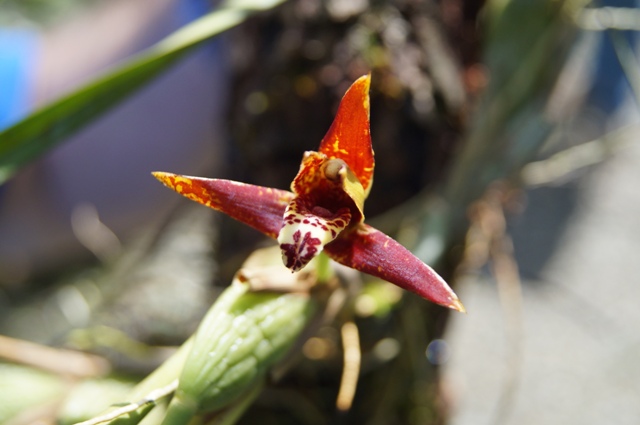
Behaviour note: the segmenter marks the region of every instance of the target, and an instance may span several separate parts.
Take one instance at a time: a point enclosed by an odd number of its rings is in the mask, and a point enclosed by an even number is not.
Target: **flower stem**
[[[334,275],[334,271],[330,263],[330,259],[323,251],[317,256],[316,269],[317,273],[318,283],[325,283],[329,281]]]

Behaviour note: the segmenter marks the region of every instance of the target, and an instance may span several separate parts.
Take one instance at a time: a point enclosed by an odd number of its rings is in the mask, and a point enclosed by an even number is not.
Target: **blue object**
[[[6,28],[0,30],[0,131],[16,122],[28,112],[29,106],[28,102],[29,80],[36,54],[37,34],[27,29],[16,29]]]
[[[594,82],[589,94],[589,101],[608,115],[613,114],[621,105],[630,92],[632,92],[630,84],[624,71],[621,66],[610,38],[606,32],[601,32],[602,39],[598,56],[598,60],[595,66]],[[603,0],[595,4],[599,7],[612,7],[637,8],[640,2],[637,0]],[[621,31],[621,32],[633,50],[636,48],[638,37],[636,32],[628,31]]]
[[[179,12],[185,23],[196,19],[202,16],[211,11],[211,7],[212,3],[208,0],[184,0],[179,3]]]

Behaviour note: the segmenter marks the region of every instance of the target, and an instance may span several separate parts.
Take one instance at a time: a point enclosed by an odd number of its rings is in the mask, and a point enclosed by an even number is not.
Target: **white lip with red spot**
[[[334,214],[324,209],[316,207],[312,212],[305,211],[298,199],[294,199],[288,206],[285,212],[283,226],[280,231],[277,239],[281,249],[283,261],[286,267],[295,272],[300,270],[322,251],[325,245],[334,240],[349,223],[351,218],[351,214],[348,208],[343,208]]]

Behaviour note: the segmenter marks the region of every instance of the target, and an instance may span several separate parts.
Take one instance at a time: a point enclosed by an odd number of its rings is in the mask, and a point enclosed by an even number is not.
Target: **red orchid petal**
[[[340,104],[335,118],[330,128],[321,142],[319,150],[330,158],[339,158],[346,162],[357,177],[365,190],[365,194],[369,193],[373,177],[374,161],[374,155],[371,143],[369,113],[369,99],[370,75],[365,75],[354,82],[345,94]]]
[[[188,198],[218,211],[222,212],[239,221],[248,225],[272,238],[276,238],[282,226],[284,213],[287,206],[295,195],[290,192],[273,188],[263,187],[226,180],[185,176],[162,172],[151,173],[166,186]]]
[[[342,264],[360,271],[383,279],[435,303],[463,312],[466,310],[455,294],[441,277],[430,267],[421,261],[396,241],[373,227],[361,223],[354,231],[341,233],[337,239],[325,246],[325,252],[333,259]]]

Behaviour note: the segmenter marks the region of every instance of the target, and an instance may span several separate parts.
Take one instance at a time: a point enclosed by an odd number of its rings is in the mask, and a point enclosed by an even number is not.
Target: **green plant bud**
[[[218,410],[227,406],[262,380],[270,367],[281,359],[294,342],[308,321],[313,311],[313,303],[307,294],[293,293],[249,292],[251,284],[240,276],[218,299],[203,320],[195,336],[193,346],[186,360],[175,395],[171,403],[164,424],[186,423],[194,414]]]

